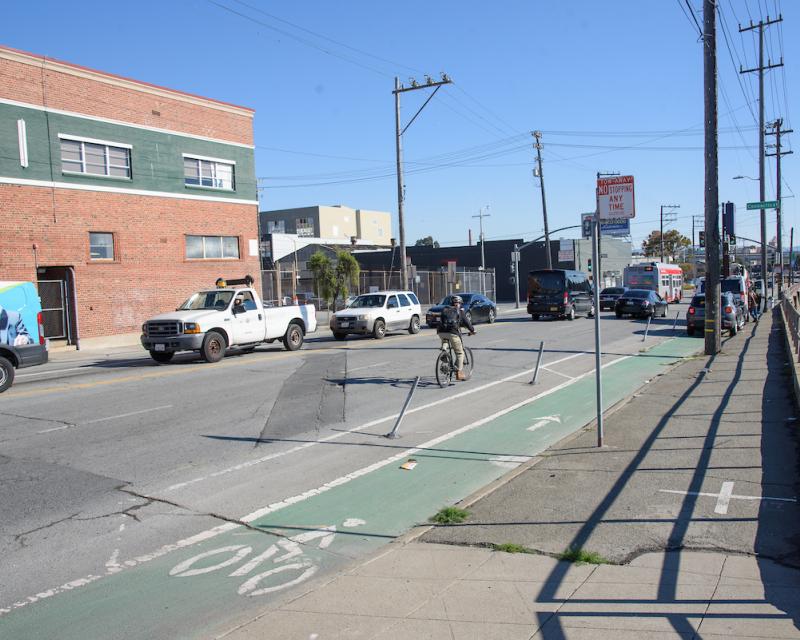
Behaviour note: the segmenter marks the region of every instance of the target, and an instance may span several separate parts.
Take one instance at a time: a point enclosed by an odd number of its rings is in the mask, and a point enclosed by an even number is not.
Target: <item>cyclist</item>
[[[456,370],[456,379],[460,381],[467,380],[463,371],[464,351],[461,336],[460,327],[465,326],[468,330],[470,335],[475,335],[475,329],[463,309],[463,299],[455,294],[451,299],[451,304],[443,307],[437,334],[442,343],[448,342],[456,356],[455,366]]]

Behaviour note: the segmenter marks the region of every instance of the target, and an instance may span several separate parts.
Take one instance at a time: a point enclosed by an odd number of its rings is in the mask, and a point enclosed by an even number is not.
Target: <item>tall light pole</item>
[[[540,140],[542,136],[542,132],[537,130],[532,133],[536,141],[534,145],[537,152],[537,166],[534,170],[534,175],[540,179],[540,184],[542,205],[544,229],[546,256],[546,269],[552,269],[552,257],[551,252],[546,203],[545,190],[541,153],[542,146]]]
[[[661,262],[664,263],[664,209],[666,208],[671,209],[680,208],[680,205],[660,205],[660,248]],[[667,221],[675,222],[674,217]]]
[[[436,93],[442,85],[453,83],[446,74],[442,73],[440,81],[435,81],[429,76],[425,76],[425,83],[418,83],[415,79],[411,79],[411,86],[405,87],[401,84],[399,78],[395,77],[395,87],[393,92],[395,99],[396,149],[397,195],[398,203],[398,222],[399,226],[401,289],[408,290],[408,277],[404,220],[404,192],[402,158],[402,135],[413,122]],[[405,127],[401,129],[400,104],[400,93],[418,90],[432,88],[435,89]]]

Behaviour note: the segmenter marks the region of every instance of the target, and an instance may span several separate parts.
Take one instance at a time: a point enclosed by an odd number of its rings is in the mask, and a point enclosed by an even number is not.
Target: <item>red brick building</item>
[[[0,260],[0,280],[38,280],[48,337],[75,344],[78,340],[136,333],[147,316],[175,308],[192,290],[213,285],[217,277],[240,277],[251,273],[260,284],[258,249],[258,208],[254,161],[253,110],[14,50],[0,47]]]

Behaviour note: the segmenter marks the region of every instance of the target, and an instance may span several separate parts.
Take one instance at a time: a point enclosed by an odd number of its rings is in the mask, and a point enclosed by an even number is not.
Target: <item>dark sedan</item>
[[[623,295],[627,289],[624,287],[608,287],[601,290],[599,296],[599,307],[601,311],[606,310],[614,310],[617,299]]]
[[[497,311],[496,304],[486,297],[479,293],[465,293],[459,294],[463,300],[463,309],[473,324],[483,322],[493,323],[496,319]],[[429,327],[435,327],[439,325],[442,308],[445,306],[452,305],[452,295],[449,295],[442,299],[440,303],[430,308],[426,314],[426,322]]]
[[[642,318],[659,316],[666,317],[668,310],[668,304],[659,294],[652,290],[640,289],[629,289],[615,302],[615,313],[617,318],[621,318],[624,314],[629,314],[633,316]]]

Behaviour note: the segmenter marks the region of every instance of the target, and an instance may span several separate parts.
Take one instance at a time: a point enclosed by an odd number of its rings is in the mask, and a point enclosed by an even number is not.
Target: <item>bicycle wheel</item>
[[[473,371],[474,365],[474,357],[472,349],[464,346],[465,356],[463,366],[463,371],[465,375],[466,379],[470,379]]]
[[[438,356],[436,362],[436,378],[437,382],[441,388],[447,387],[451,382],[453,368],[449,354],[445,351],[441,351]]]

